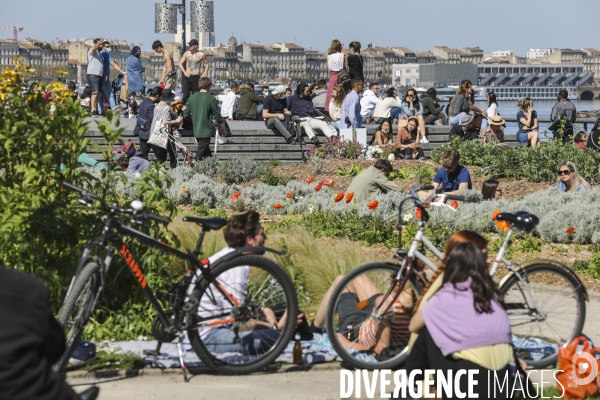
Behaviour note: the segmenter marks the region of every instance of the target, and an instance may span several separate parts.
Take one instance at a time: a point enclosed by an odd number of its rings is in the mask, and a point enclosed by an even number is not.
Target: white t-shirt
[[[244,302],[249,278],[249,266],[239,266],[241,267],[232,268],[221,274],[217,278],[223,289],[224,289],[240,302],[240,304]],[[210,289],[214,295],[215,304],[212,303],[206,295],[200,301],[198,309],[198,315],[202,318],[206,318],[215,315],[219,315],[218,319],[228,318],[224,315],[230,313],[232,307],[229,301],[226,301],[222,293],[212,283]],[[220,258],[236,250],[230,247],[226,247],[209,258],[210,264],[214,263]],[[198,329],[201,338],[205,338],[209,331],[214,328],[207,327]],[[201,276],[201,272],[197,270],[197,274],[193,281],[194,283],[197,278]],[[192,291],[193,285],[189,287]],[[222,327],[222,324],[217,327]]]
[[[490,121],[492,117],[498,114],[498,107],[496,103],[492,103],[487,110],[488,121],[489,119]]]
[[[339,71],[345,68],[344,55],[343,53],[335,53],[327,56],[328,69],[331,71]]]
[[[235,113],[237,107],[238,99],[237,95],[235,95],[233,91],[229,91],[225,97],[221,107],[221,113],[222,117],[226,118],[233,117]]]
[[[379,100],[376,104],[373,112],[373,116],[377,118],[389,118],[391,109],[401,107],[402,103],[399,97],[394,98],[392,97],[388,97]]]
[[[104,68],[103,64],[104,60],[102,56],[99,51],[93,52],[91,47],[88,52],[88,60],[87,75],[93,75],[102,76],[104,72]]]
[[[341,107],[339,107],[334,103],[333,98],[330,102],[329,107],[329,113],[338,120],[341,118],[341,114],[342,110]]]

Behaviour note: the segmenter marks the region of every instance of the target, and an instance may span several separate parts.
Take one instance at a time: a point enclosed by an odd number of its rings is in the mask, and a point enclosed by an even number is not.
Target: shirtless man
[[[173,66],[173,59],[172,55],[170,51],[163,47],[161,41],[157,40],[153,42],[152,48],[155,52],[163,55],[163,62],[164,60],[163,71],[160,80],[160,85],[164,85],[163,89],[169,89],[174,90],[176,85],[176,72]]]
[[[198,49],[199,44],[196,39],[193,39],[187,44],[191,47],[189,51],[185,52],[179,63],[179,67],[183,73],[182,80],[182,101],[185,105],[190,95],[191,95],[199,91],[199,85],[198,87],[200,77],[206,77],[209,70],[209,62],[205,54]],[[202,75],[200,75],[201,69],[201,63],[206,64]],[[187,68],[184,68],[184,64],[187,60]]]

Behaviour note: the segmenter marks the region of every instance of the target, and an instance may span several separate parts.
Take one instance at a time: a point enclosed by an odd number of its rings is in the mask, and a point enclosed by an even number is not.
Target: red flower
[[[283,208],[282,204],[276,203],[278,204],[274,204],[273,207],[273,208],[278,209],[279,209]]]
[[[186,194],[190,194],[190,192],[185,185],[184,187],[183,185],[183,190]]]
[[[350,203],[353,197],[354,193],[355,192],[350,192],[346,194],[346,203]]]
[[[306,181],[307,184],[310,184],[314,182],[314,178],[311,176],[310,175]]]
[[[292,193],[288,193],[286,197],[289,199],[293,199],[294,195]]]
[[[415,212],[415,216],[417,219],[421,219],[423,215],[421,209],[419,208],[417,208]]]
[[[332,187],[334,182],[332,179],[331,179],[328,178],[323,181],[323,184],[327,186]]]
[[[450,205],[452,208],[457,209],[459,205],[458,201],[454,200],[456,201],[453,201]]]
[[[232,200],[236,200],[240,197],[241,193],[240,191],[233,193],[231,197]]]
[[[319,184],[315,186],[314,190],[317,192],[320,191],[323,185],[323,182],[320,182]]]
[[[374,200],[372,201],[367,205],[369,209],[373,210],[377,208],[379,203],[377,200]]]
[[[340,201],[344,198],[344,192],[341,192],[337,194],[334,200],[336,203]]]
[[[565,232],[569,235],[573,234],[575,232],[575,228],[572,226],[568,228]]]

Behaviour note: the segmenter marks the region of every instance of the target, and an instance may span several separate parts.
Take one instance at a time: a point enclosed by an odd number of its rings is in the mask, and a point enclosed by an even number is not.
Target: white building
[[[555,49],[551,49],[547,48],[549,49],[530,49],[527,53],[526,58],[529,59],[542,58],[547,56],[553,53]]]
[[[393,85],[399,86],[410,87],[419,85],[419,64],[393,64],[392,69],[393,74],[392,81]]]
[[[494,57],[504,57],[509,56],[513,54],[513,52],[509,50],[503,51],[505,50],[498,50],[500,51],[495,51],[491,53],[491,56]]]
[[[193,39],[198,40],[199,44],[199,49],[213,48],[216,47],[215,40],[215,32],[192,32],[191,29],[190,20],[186,20],[186,47],[188,42]],[[174,42],[182,42],[182,24],[178,22],[177,27],[177,32],[175,36]]]

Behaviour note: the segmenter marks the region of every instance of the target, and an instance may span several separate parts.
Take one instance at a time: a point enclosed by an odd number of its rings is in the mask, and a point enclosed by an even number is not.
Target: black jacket
[[[449,134],[449,138],[451,139],[455,135],[460,137],[461,139],[466,140],[474,140],[479,138],[479,134],[473,127],[470,131],[464,132],[461,126],[453,126]]]
[[[428,94],[423,94],[420,98],[423,108],[423,117],[426,117],[430,115],[434,115],[437,116],[442,112],[443,108],[441,107],[436,107],[434,101],[434,99]]]
[[[363,68],[363,60],[362,56],[356,54],[352,54],[347,57],[348,63],[348,72],[351,78],[352,79],[356,78],[360,79],[364,81]]]
[[[65,337],[62,329],[51,313],[48,289],[38,280],[21,272],[7,268],[0,264],[0,320],[2,324],[0,328],[0,399],[21,400],[79,400],[79,397],[59,375],[51,371],[51,367],[58,359],[65,349]]]

